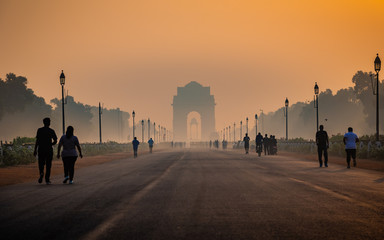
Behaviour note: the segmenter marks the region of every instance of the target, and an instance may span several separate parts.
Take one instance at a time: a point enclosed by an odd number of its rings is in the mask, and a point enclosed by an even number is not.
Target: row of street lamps
[[[376,140],[378,143],[379,139],[379,73],[381,69],[381,61],[378,55],[377,53],[377,55],[374,62],[374,67],[376,74],[375,73],[376,79],[376,94],[375,92],[372,94],[376,95]],[[319,87],[317,83],[318,82],[315,82],[314,91],[315,96],[314,97],[314,107],[316,110],[316,131],[320,130],[319,129]],[[286,119],[286,140],[288,140],[288,112],[289,102],[288,98],[286,98],[285,103],[285,110],[284,115]],[[258,118],[257,114],[255,114],[255,119],[256,123],[255,127],[256,129],[256,136],[257,134],[257,124]],[[242,121],[240,121],[240,139],[242,135]],[[247,134],[248,132],[248,118],[246,118],[247,124]],[[374,89],[374,85],[372,81],[373,90]],[[234,124],[234,133],[235,131],[235,122]]]
[[[286,119],[286,140],[288,140],[288,109],[289,103],[288,98],[286,98],[285,103],[285,110],[284,115]],[[223,140],[225,140],[225,136],[228,136],[230,140],[231,126],[227,126],[229,127],[225,127],[221,132],[222,137],[223,135]],[[259,118],[258,114],[255,114],[255,136],[257,136],[258,132],[258,122]],[[233,141],[236,142],[236,123],[233,123]],[[239,127],[240,133],[240,142],[242,139],[242,135],[243,125],[242,127],[243,122],[241,119],[240,124],[240,129]],[[247,135],[249,133],[249,129],[248,125],[249,119],[250,118],[246,117],[246,131]],[[263,110],[260,109],[260,110],[263,114]]]
[[[168,141],[171,134],[171,131],[168,130],[164,127],[160,125],[158,125],[158,131],[156,131],[156,124],[157,123],[153,122],[153,133],[154,139],[152,140],[159,142],[164,142]],[[135,127],[136,129],[135,122],[135,118],[136,114],[134,110],[132,113],[133,124],[132,122],[133,139],[135,136],[136,138],[135,131]],[[141,119],[142,137],[142,142],[144,142],[144,129],[145,129],[144,125],[146,121],[143,119],[142,121]],[[151,133],[151,123],[150,119],[147,120],[148,128],[148,140],[150,139]],[[156,138],[157,136],[157,140]]]
[[[374,95],[376,95],[376,141],[379,141],[379,72],[381,69],[381,61],[377,53],[374,63],[374,67],[376,74],[376,94],[374,91]],[[316,132],[319,128],[319,103],[318,99],[319,95],[319,87],[316,81],[315,83],[314,90],[314,107],[316,110]],[[65,102],[64,98],[64,94],[65,76],[62,69],[62,73],[60,75],[60,84],[62,88],[62,114],[63,136],[65,133],[65,115],[64,106]],[[286,140],[288,140],[288,113],[289,101],[286,97],[285,104],[285,110],[284,115],[286,119]],[[159,134],[158,141],[161,142],[161,135],[160,134],[164,133],[164,141],[168,140],[167,139],[167,133],[171,133],[163,127],[159,125]],[[99,127],[100,143],[102,142],[101,131],[101,118],[102,110],[99,102]],[[230,139],[230,130],[231,126],[225,127],[222,131],[224,141],[226,134]],[[135,125],[134,121],[135,117],[135,111],[132,112],[133,122],[133,137],[135,137]],[[144,141],[144,120],[141,121],[142,127],[142,141]],[[255,114],[255,120],[256,136],[257,134],[257,130],[258,116],[259,115]],[[235,135],[236,127],[236,123],[234,123],[233,130],[234,137],[234,141],[236,141],[236,133]],[[150,119],[148,119],[148,140],[150,137]],[[242,121],[240,121],[240,141],[242,136]],[[246,133],[248,133],[248,116],[246,119]],[[156,125],[154,122],[154,139],[156,136]]]
[[[63,69],[60,75],[60,83],[62,90],[62,118],[63,136],[65,133],[65,109],[64,105],[66,104],[64,95],[65,75],[63,71]],[[170,136],[171,132],[164,127],[159,125],[158,126],[158,130],[159,128],[158,135],[159,133],[158,139],[157,137],[158,142],[166,141],[168,140],[168,136]],[[101,126],[102,118],[101,119],[102,112],[102,107],[100,101],[99,104],[99,140],[101,144],[102,142],[102,133]],[[132,112],[133,126],[133,137],[135,137],[135,115],[136,115],[135,111]],[[142,129],[142,140],[144,143],[144,120],[141,121]],[[153,126],[153,131],[154,141],[156,138],[156,124],[154,121]],[[150,129],[150,119],[148,119],[148,139],[150,139],[151,132]]]

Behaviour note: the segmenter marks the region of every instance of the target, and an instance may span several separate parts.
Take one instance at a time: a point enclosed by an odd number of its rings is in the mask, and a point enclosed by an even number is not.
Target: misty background
[[[0,140],[10,141],[17,136],[24,137],[34,137],[37,129],[42,126],[42,118],[51,117],[51,126],[56,132],[59,137],[62,132],[62,122],[61,99],[55,98],[49,101],[36,95],[27,85],[27,78],[10,73],[4,79],[0,78]],[[370,73],[359,71],[351,79],[353,86],[333,92],[329,89],[319,92],[319,124],[323,124],[330,135],[342,134],[346,132],[348,127],[352,126],[358,135],[375,133],[376,98],[373,94]],[[76,101],[74,96],[67,96],[67,101],[65,108],[66,126],[72,125],[75,129],[75,134],[84,142],[99,142],[98,106],[92,106]],[[288,113],[288,120],[289,138],[296,138],[313,139],[316,131],[316,115],[313,101],[290,102]],[[103,141],[126,142],[132,140],[132,125],[130,113],[119,109],[108,109],[104,108],[102,114],[102,131]],[[277,138],[285,137],[285,119],[284,114],[285,106],[274,111],[263,113],[256,109],[255,113],[259,114],[258,127],[259,132],[276,135]],[[254,116],[249,116],[249,133],[251,138],[255,138],[255,121]],[[236,139],[240,139],[239,122],[243,120],[243,135],[246,131],[246,123],[244,118],[236,122]],[[136,135],[141,141],[141,118],[136,117]],[[384,117],[384,100],[380,97],[380,115]],[[147,119],[144,119],[145,123],[145,139],[147,139]],[[247,108],[252,108],[254,103],[240,103],[247,106]],[[233,122],[224,127],[232,126],[231,140],[233,140]],[[380,93],[384,92],[384,84],[380,82]],[[380,131],[384,131],[384,125],[380,123]],[[217,129],[219,134],[222,129]]]

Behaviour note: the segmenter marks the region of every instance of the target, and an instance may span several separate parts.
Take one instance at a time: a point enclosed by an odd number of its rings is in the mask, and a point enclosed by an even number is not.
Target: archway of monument
[[[194,111],[191,112],[187,114],[187,139],[190,141],[200,141],[201,139],[201,116],[198,112]]]
[[[199,119],[197,127],[199,128],[198,132],[199,134],[198,138],[203,141],[209,141],[216,134],[215,123],[215,103],[214,96],[210,94],[210,87],[204,87],[200,84],[194,81],[193,81],[182,87],[177,87],[177,95],[173,97],[173,138],[175,142],[182,141],[187,141],[192,136],[187,133],[191,131],[190,125],[189,125],[193,118],[188,119],[191,112],[197,112],[193,115],[197,119]]]
[[[188,132],[191,131],[188,121],[188,115],[192,112],[197,112],[199,116],[200,122],[198,122],[199,131],[199,138],[203,141],[209,141],[216,135],[215,118],[215,99],[211,92],[210,87],[204,87],[200,84],[194,81],[193,81],[182,87],[177,87],[177,96],[173,96],[173,141],[178,142],[189,140]]]

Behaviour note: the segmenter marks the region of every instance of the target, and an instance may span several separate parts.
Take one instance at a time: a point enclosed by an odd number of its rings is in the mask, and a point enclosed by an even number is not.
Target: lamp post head
[[[258,119],[258,115],[256,113],[255,115],[255,119],[257,120]]]
[[[132,116],[134,119],[135,115],[135,111],[132,112]]]
[[[378,72],[380,71],[381,67],[381,61],[377,53],[377,57],[375,59],[374,63],[375,71]]]
[[[289,103],[288,99],[286,97],[285,103],[285,107],[288,107]]]
[[[150,123],[150,119],[148,119],[148,123]]]
[[[140,121],[142,122],[142,125],[144,125],[144,120]]]
[[[248,121],[248,117],[247,116],[246,121]]]
[[[317,95],[319,94],[319,88],[317,84],[317,82],[315,82],[314,91],[316,96]]]
[[[65,76],[63,72],[63,69],[62,72],[60,75],[60,84],[63,85],[65,84]]]
[[[242,124],[242,121],[240,121],[240,124]]]

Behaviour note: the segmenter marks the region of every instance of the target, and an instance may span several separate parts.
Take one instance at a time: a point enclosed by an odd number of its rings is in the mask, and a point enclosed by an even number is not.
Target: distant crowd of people
[[[266,133],[264,138],[259,131],[258,136],[257,134],[255,142],[256,142],[256,152],[258,148],[262,152],[263,147],[264,149],[264,155],[276,155],[277,153],[277,140],[274,135],[270,135],[269,139],[267,134]]]
[[[318,158],[320,168],[321,167],[328,167],[328,156],[329,140],[327,132],[324,130],[324,126],[320,125],[315,137],[317,146]],[[354,167],[358,166],[357,165],[356,158],[356,143],[359,142],[359,139],[355,133],[353,133],[353,128],[349,126],[348,131],[344,136],[343,141],[345,148],[346,154],[347,168],[351,168],[351,159]],[[263,137],[259,131],[255,139],[256,148],[256,152],[260,154],[264,149],[264,155],[277,155],[277,140],[274,135],[269,135],[267,134]],[[250,138],[247,133],[246,133],[243,139],[245,153],[248,154],[250,146]],[[219,149],[219,141],[215,140],[209,144],[210,148],[214,147]],[[222,142],[222,149],[226,149],[228,143],[225,139]]]

